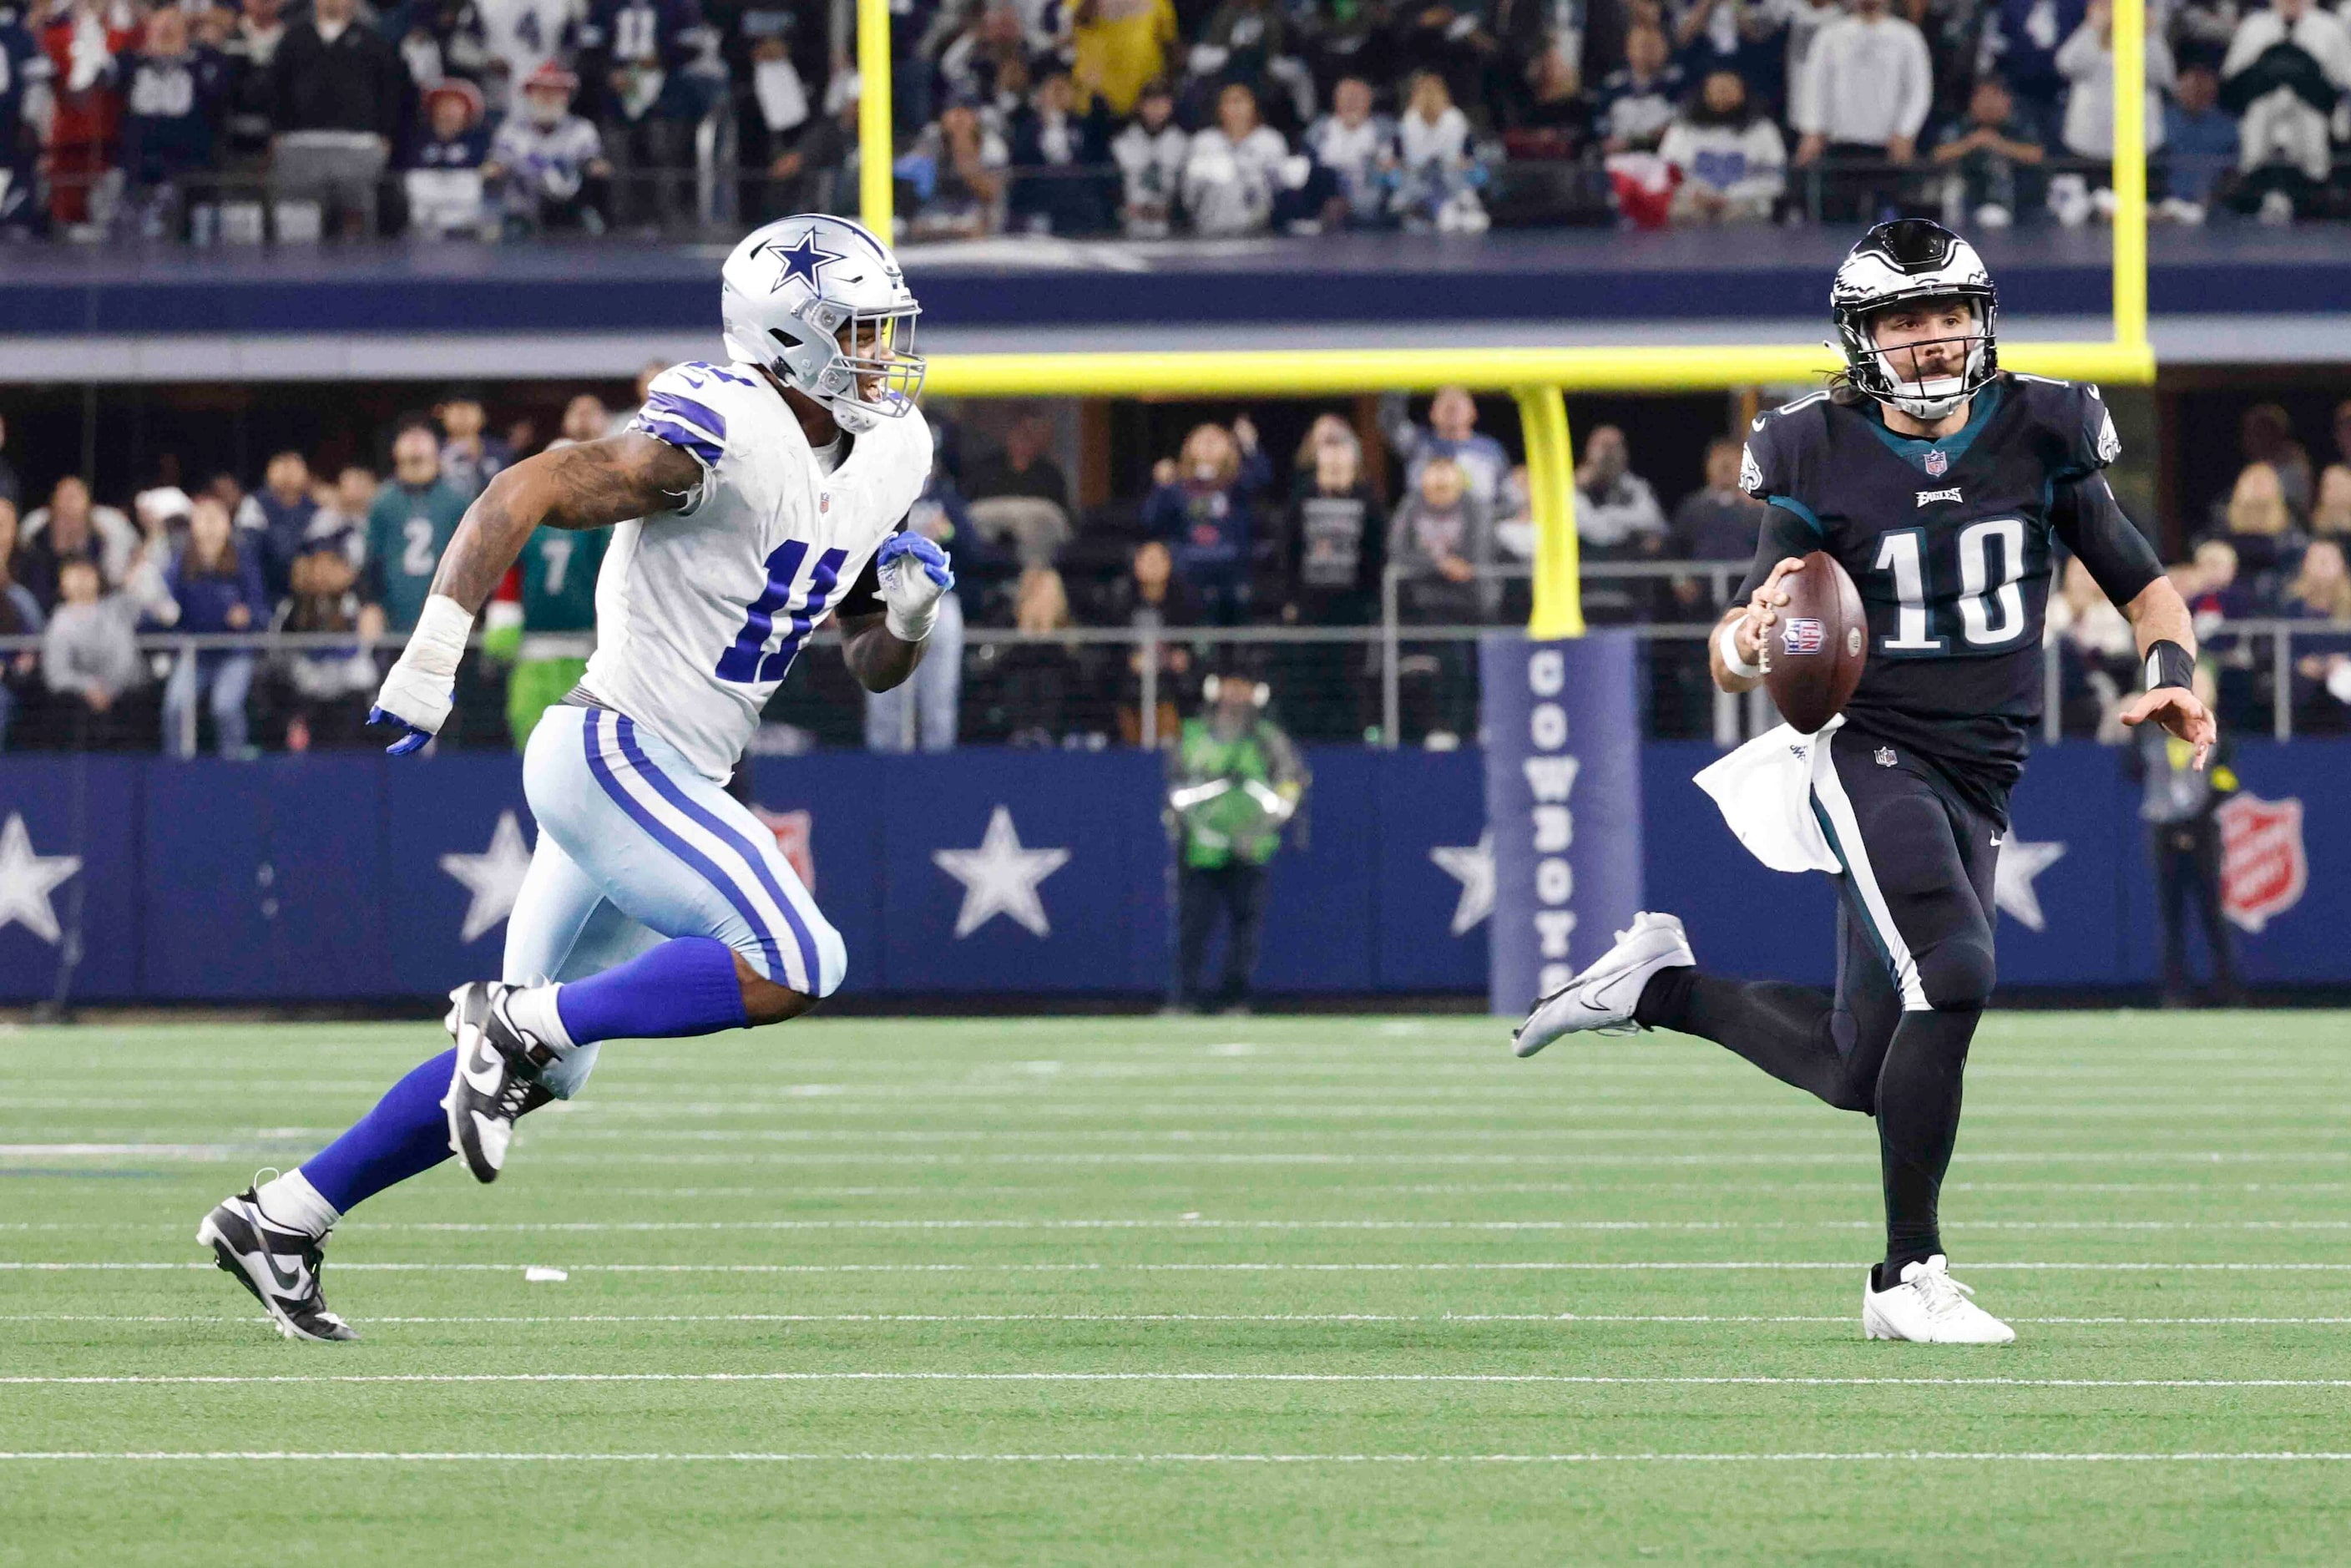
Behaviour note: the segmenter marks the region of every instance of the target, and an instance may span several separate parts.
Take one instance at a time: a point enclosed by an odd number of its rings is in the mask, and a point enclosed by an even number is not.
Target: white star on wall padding
[[[1031,849],[1021,846],[1008,807],[996,805],[977,850],[937,850],[931,855],[935,865],[963,884],[964,895],[954,931],[956,939],[967,937],[998,914],[1007,916],[1040,939],[1050,936],[1050,925],[1038,889],[1042,881],[1068,862],[1071,852],[1066,848]]]
[[[2046,924],[2033,880],[2065,853],[2066,844],[2057,841],[2027,841],[2011,838],[2001,847],[1995,869],[1995,906],[2034,932],[2043,931]]]
[[[42,856],[36,854],[21,813],[12,813],[0,830],[0,929],[14,922],[22,924],[41,941],[55,946],[63,933],[49,895],[55,888],[81,870],[81,857],[69,855]]]
[[[1450,934],[1461,937],[1489,918],[1493,906],[1495,889],[1494,837],[1489,828],[1474,846],[1437,846],[1428,851],[1430,858],[1440,869],[1461,883],[1460,894],[1450,924]]]
[[[501,812],[487,850],[481,854],[446,853],[438,858],[440,869],[465,885],[472,895],[461,929],[461,941],[470,944],[511,915],[532,857],[515,811]]]

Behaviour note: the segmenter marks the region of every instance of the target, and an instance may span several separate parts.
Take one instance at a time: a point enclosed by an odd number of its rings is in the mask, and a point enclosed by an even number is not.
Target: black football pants
[[[1993,986],[1994,872],[2005,824],[1969,803],[1930,764],[1848,725],[1831,737],[1831,777],[1815,789],[1814,810],[1847,872],[1840,875],[1838,982],[1834,994],[1791,984],[1726,981],[1687,967],[1663,971],[1646,988],[1636,1017],[1642,1024],[1676,1029],[1720,1042],[1771,1074],[1840,1108],[1874,1115],[1878,1124],[1887,1222],[1886,1276],[1942,1249],[1937,1223],[1939,1187],[1955,1145],[1967,1049]]]

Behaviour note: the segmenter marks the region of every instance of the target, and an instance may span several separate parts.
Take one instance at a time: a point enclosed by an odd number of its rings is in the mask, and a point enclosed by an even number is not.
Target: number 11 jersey
[[[598,644],[582,684],[587,695],[663,736],[710,779],[726,779],[758,725],[761,710],[812,632],[848,602],[853,614],[876,611],[872,559],[917,498],[931,469],[932,438],[925,417],[912,409],[847,440],[846,455],[828,473],[780,393],[752,366],[686,363],[662,372],[630,427],[692,454],[704,469],[702,483],[671,510],[618,525],[598,575],[596,595]]]
[[[2101,470],[2118,455],[2119,442],[2097,388],[2005,372],[1975,394],[1965,427],[1936,441],[1907,437],[1888,430],[1875,402],[1849,402],[1823,391],[1754,420],[1743,458],[1741,487],[1768,504],[1755,560],[1740,597],[1750,596],[1778,559],[1824,549],[1854,579],[1867,613],[1870,639],[1864,675],[1846,711],[1849,725],[1933,759],[1980,804],[2001,818],[2041,713],[2044,679],[2040,653],[2055,541],[2083,559],[2111,600],[2126,604],[2160,572],[2157,557],[2116,505]]]

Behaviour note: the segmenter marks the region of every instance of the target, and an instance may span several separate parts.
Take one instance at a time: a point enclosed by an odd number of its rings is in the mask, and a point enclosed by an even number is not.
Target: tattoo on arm
[[[576,529],[597,528],[676,507],[704,482],[702,466],[691,454],[639,432],[629,433],[538,455],[499,473],[469,508],[441,560],[431,591],[477,612],[513,564],[530,534],[539,525]]]

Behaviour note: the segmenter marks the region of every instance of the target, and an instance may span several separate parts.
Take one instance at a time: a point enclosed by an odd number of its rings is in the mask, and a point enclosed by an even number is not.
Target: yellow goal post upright
[[[1573,514],[1573,465],[1564,392],[1684,392],[1813,381],[1830,366],[1816,345],[1719,347],[1369,350],[951,354],[931,360],[925,390],[957,397],[1326,397],[1380,391],[1426,392],[1448,384],[1513,395],[1520,413],[1537,542],[1530,636],[1553,638],[1582,635],[1577,538]],[[2115,91],[2112,336],[2104,341],[2007,343],[2003,365],[2053,377],[2134,386],[2153,382],[2156,364],[2147,334],[2144,93]],[[862,214],[866,226],[886,238],[893,230],[889,0],[858,0]],[[2145,0],[2115,0],[2111,52],[2118,83],[2144,80]]]

